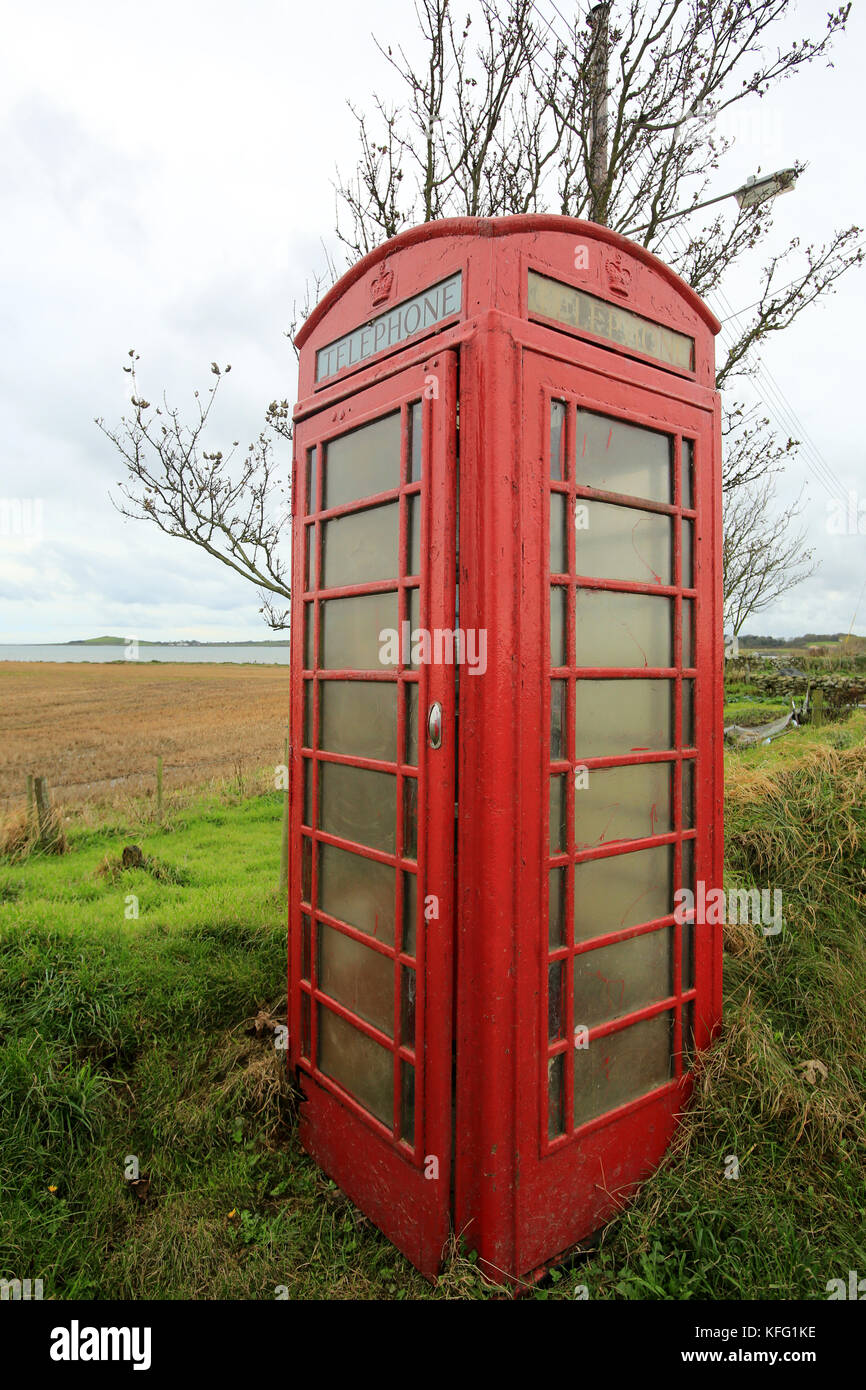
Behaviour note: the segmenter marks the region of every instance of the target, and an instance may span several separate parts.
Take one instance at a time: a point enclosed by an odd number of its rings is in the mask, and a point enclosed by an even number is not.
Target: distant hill
[[[201,641],[194,639],[179,639],[163,641],[157,640],[138,639],[138,646],[147,646],[238,647],[245,646],[264,647],[287,647],[289,643],[288,638],[283,639],[249,639],[237,641]],[[73,639],[62,645],[110,645],[125,646],[129,639],[113,635],[104,635],[86,639]]]
[[[840,642],[845,640],[849,635],[844,632],[832,634],[820,634],[808,633],[798,637],[786,638],[779,638],[770,636],[746,635],[740,635],[739,640],[740,647],[781,648],[794,648]],[[852,638],[856,635],[851,633]]]

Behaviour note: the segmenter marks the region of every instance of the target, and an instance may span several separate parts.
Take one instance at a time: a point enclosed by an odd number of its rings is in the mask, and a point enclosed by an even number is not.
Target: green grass
[[[790,712],[790,702],[770,697],[754,697],[750,699],[742,698],[726,700],[723,712],[723,721],[725,726],[732,724],[750,727],[770,722]]]
[[[454,1256],[437,1288],[431,1288],[309,1160],[296,1144],[294,1100],[272,1038],[249,1036],[246,1026],[260,1008],[279,1011],[285,998],[285,911],[276,887],[280,797],[209,796],[174,809],[165,828],[129,809],[106,826],[68,824],[69,854],[0,865],[0,1277],[43,1278],[46,1298],[270,1298],[283,1285],[291,1298],[476,1298],[489,1296],[469,1258]],[[535,1298],[569,1298],[584,1284],[591,1298],[639,1299],[822,1298],[828,1280],[866,1269],[862,1214],[866,1201],[866,932],[866,717],[860,712],[843,724],[796,731],[771,746],[728,755],[727,885],[782,888],[786,927],[777,938],[745,926],[727,930],[724,1033],[700,1074],[695,1097],[672,1151],[629,1208],[606,1228],[594,1250],[547,1275]],[[147,867],[120,871],[119,850],[130,841],[142,846]],[[143,1201],[124,1180],[130,1154],[150,1181]],[[827,1077],[810,1084],[801,1064],[818,1059]],[[741,1162],[738,1181],[724,1179],[725,1159],[735,1153]],[[138,898],[139,917],[126,917],[130,894]]]

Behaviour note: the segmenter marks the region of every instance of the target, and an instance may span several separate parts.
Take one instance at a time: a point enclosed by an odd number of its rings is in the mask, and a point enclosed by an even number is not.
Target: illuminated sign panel
[[[694,340],[687,335],[659,325],[630,311],[597,298],[581,290],[529,270],[528,311],[594,335],[624,348],[640,352],[659,361],[684,370],[694,370]]]
[[[316,357],[316,381],[320,382],[351,366],[357,365],[381,351],[394,346],[435,325],[459,311],[462,298],[462,273],[458,272],[414,297],[389,309],[363,326],[318,350]]]

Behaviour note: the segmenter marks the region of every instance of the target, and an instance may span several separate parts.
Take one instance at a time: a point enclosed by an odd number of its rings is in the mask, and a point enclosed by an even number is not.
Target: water
[[[281,664],[288,665],[289,655],[288,646],[222,645],[201,646],[139,645],[136,659],[139,664],[155,661],[173,663],[181,662]],[[0,644],[0,662],[115,662],[129,660],[124,645],[105,645],[99,646],[60,644]]]

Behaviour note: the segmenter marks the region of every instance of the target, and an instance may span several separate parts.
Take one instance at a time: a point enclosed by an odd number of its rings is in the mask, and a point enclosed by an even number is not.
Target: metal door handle
[[[428,714],[427,725],[429,747],[436,750],[441,746],[443,731],[443,714],[441,704],[437,701],[431,704]]]

